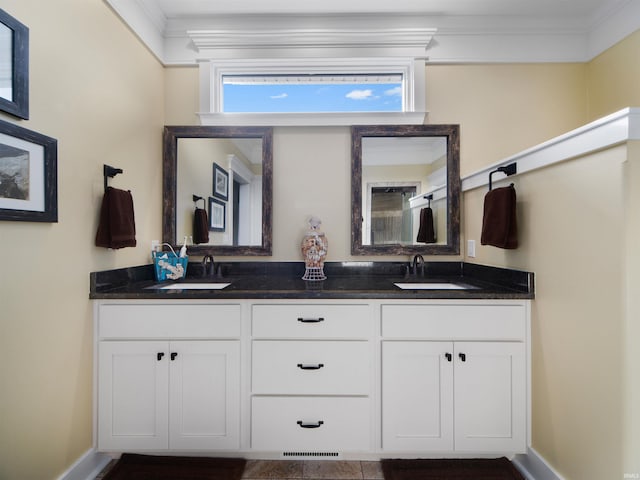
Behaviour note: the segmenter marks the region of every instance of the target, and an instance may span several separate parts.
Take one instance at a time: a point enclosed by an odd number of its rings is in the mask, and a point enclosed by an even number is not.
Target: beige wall
[[[427,65],[426,72],[428,122],[437,124],[448,123],[461,124],[460,136],[461,176],[463,177],[497,161],[580,126],[588,121],[585,99],[587,95],[586,66],[582,64],[495,64],[489,65]]]
[[[0,118],[59,139],[59,223],[0,222],[0,241],[5,250],[4,273],[0,278],[2,309],[0,325],[0,478],[54,479],[91,447],[92,345],[91,305],[88,299],[88,272],[147,263],[150,240],[161,236],[161,133],[163,124],[198,124],[198,77],[196,68],[163,68],[101,0],[0,0],[0,6],[31,28],[31,121],[19,121],[0,113]],[[511,253],[479,247],[477,261],[534,270],[538,278],[538,298],[534,304],[534,446],[569,479],[621,478],[623,457],[632,466],[634,451],[623,443],[623,436],[638,445],[637,433],[622,425],[631,418],[631,401],[640,395],[628,357],[638,359],[632,345],[622,350],[624,332],[638,332],[637,322],[623,321],[623,308],[638,313],[631,298],[623,305],[620,246],[613,248],[596,234],[601,224],[614,233],[631,213],[620,214],[624,197],[614,186],[621,181],[626,148],[622,147],[517,178],[523,247]],[[638,70],[627,61],[638,51],[638,34],[588,64],[427,66],[429,122],[461,124],[461,168],[463,175],[581,125],[599,115],[639,101],[633,86],[640,84]],[[274,133],[274,246],[272,260],[300,260],[299,243],[310,213],[320,216],[329,241],[329,261],[350,259],[350,141],[348,128],[281,127]],[[109,252],[93,246],[101,194],[103,162],[125,169],[111,184],[132,190],[135,201],[138,247]],[[463,237],[478,239],[482,189],[464,195]],[[632,78],[615,99],[597,92],[618,88],[620,76],[628,72]],[[637,274],[627,268],[627,275],[637,284]]]
[[[586,96],[585,65],[581,64],[537,65],[484,65],[462,66],[431,65],[427,67],[427,94],[430,123],[461,123],[461,170],[463,175],[586,123]],[[279,127],[274,129],[274,244],[272,261],[301,261],[298,244],[310,214],[320,216],[329,241],[328,262],[350,259],[350,139],[348,127],[315,128]],[[197,68],[166,68],[165,75],[167,92],[166,111],[167,124],[198,124],[193,112],[198,110],[198,73]]]
[[[637,251],[638,239],[640,235],[640,216],[637,209],[640,204],[640,148],[640,140],[629,143],[628,150],[628,158],[624,171],[625,181],[624,185],[625,199],[624,217],[626,230],[625,240],[625,264],[623,268],[625,281],[624,300],[625,313],[623,329],[624,373],[624,435],[623,440],[624,472],[633,473],[640,473],[640,348],[638,348],[638,339],[640,339],[640,295],[640,255]]]
[[[622,146],[514,178],[518,199],[518,223],[520,246],[514,251],[479,245],[482,222],[482,204],[486,187],[468,191],[464,197],[465,213],[464,220],[466,237],[478,240],[476,263],[502,265],[534,271],[536,276],[536,299],[533,303],[532,323],[533,389],[533,447],[569,480],[591,480],[622,478],[623,420],[623,282],[624,248],[621,234],[624,230],[624,194],[622,190],[626,148]]]
[[[587,64],[588,86],[589,94],[588,98],[589,118],[595,119],[629,106],[640,106],[640,88],[638,88],[640,76],[640,29],[600,55]]]
[[[518,217],[521,245],[515,252],[477,245],[477,262],[530,270],[536,273],[536,298],[533,308],[533,446],[568,480],[592,480],[622,478],[624,473],[640,473],[640,420],[638,412],[640,385],[638,350],[633,339],[638,339],[638,254],[634,249],[639,231],[637,217],[640,151],[635,142],[513,178],[518,195]],[[636,85],[640,84],[640,68],[628,62],[640,53],[640,35],[636,33],[587,64],[586,95],[589,121],[628,106],[640,106]],[[481,231],[482,203],[486,187],[466,192],[463,201],[464,238],[479,241]]]
[[[0,244],[4,250],[0,283],[0,479],[40,480],[56,478],[92,446],[92,307],[88,297],[90,271],[147,263],[150,238],[157,238],[161,229],[161,140],[164,92],[162,67],[101,0],[0,0],[0,7],[30,27],[30,121],[20,121],[1,113],[0,118],[58,139],[58,181],[59,223],[0,222]],[[93,246],[100,202],[103,190],[102,163],[124,168],[124,173],[113,179],[112,185],[133,190],[139,247],[112,252]]]

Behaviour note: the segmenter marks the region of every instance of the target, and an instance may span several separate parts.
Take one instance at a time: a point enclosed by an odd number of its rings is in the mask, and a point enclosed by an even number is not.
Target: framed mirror
[[[372,125],[368,126],[353,126],[351,130],[352,186],[352,209],[351,252],[355,255],[456,255],[460,253],[460,206],[459,125]]]
[[[262,127],[166,126],[163,135],[163,242],[176,246],[181,245],[187,236],[189,254],[200,255],[208,254],[230,256],[255,255],[267,256],[272,254],[272,172],[273,165],[272,150],[272,127]]]

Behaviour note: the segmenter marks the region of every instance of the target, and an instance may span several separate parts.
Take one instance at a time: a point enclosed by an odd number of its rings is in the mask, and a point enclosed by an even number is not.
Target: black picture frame
[[[221,200],[228,201],[229,181],[229,173],[217,164],[217,163],[213,163],[213,195]]]
[[[216,232],[224,232],[226,229],[226,203],[223,202],[213,197],[209,197],[209,230]]]
[[[57,184],[57,140],[11,123],[0,120],[0,220],[15,221],[46,222],[56,223],[58,219]]]
[[[0,97],[0,110],[22,119],[29,119],[29,28],[0,8],[0,32],[4,31],[6,35],[0,34],[0,51],[9,50],[9,55],[0,55],[0,69],[5,70],[4,62],[10,62],[6,69],[9,72],[7,81],[11,84],[11,98]],[[3,30],[3,25],[8,31]]]

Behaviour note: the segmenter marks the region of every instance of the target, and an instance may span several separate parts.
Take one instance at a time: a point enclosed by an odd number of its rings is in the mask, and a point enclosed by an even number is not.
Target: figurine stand
[[[324,280],[327,278],[324,273],[323,267],[306,267],[304,276],[302,278],[303,280],[312,281],[319,281]]]

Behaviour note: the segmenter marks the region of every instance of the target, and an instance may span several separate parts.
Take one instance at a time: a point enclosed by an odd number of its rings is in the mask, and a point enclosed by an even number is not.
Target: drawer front
[[[524,341],[526,330],[526,308],[522,305],[382,305],[382,333],[385,338],[415,338],[439,340],[499,340]]]
[[[365,451],[371,450],[371,428],[370,403],[368,398],[354,397],[333,398],[319,397],[310,398],[300,397],[296,398],[282,397],[253,397],[252,402],[251,442],[253,450],[269,451],[318,452]]]
[[[304,395],[308,394],[327,395],[366,395],[370,394],[371,356],[369,341],[252,341],[252,393],[267,394],[293,394]]]
[[[98,335],[101,340],[117,338],[135,339],[140,338],[169,338],[174,339],[198,337],[233,338],[239,338],[241,329],[241,309],[239,304],[209,305],[180,305],[176,304],[166,305],[109,305],[100,305],[99,311]]]
[[[367,339],[371,337],[372,325],[371,318],[371,311],[369,305],[328,305],[292,304],[290,305],[254,305],[252,309],[252,335],[257,338],[342,338]]]

